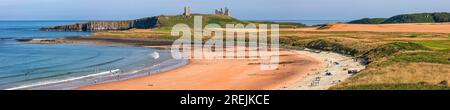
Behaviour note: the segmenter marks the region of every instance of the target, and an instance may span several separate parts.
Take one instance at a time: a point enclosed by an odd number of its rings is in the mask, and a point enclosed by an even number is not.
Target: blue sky
[[[346,20],[357,19],[367,17],[389,17],[394,15],[406,13],[429,12],[450,12],[450,0],[0,0],[0,20],[115,20],[132,19],[150,16],[154,16],[163,14],[168,15],[181,14],[184,6],[192,6],[193,13],[213,13],[215,8],[226,7],[230,8],[233,16],[240,19],[255,20]]]

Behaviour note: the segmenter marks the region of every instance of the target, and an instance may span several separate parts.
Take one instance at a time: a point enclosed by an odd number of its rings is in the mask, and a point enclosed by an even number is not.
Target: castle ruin
[[[191,8],[189,5],[188,7],[184,7],[184,11],[183,15],[186,17],[189,17],[191,14]]]
[[[216,9],[215,12],[216,15],[220,15],[231,16],[230,11],[229,9],[225,7],[225,8]]]
[[[215,9],[215,13],[216,15],[220,15],[231,16],[230,11],[229,9],[225,7],[226,8]],[[183,16],[188,17],[191,15],[191,7],[189,6],[188,6],[184,7],[184,9]]]

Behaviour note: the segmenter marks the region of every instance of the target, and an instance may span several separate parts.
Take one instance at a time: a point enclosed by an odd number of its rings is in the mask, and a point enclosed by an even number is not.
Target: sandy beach
[[[329,53],[316,53],[321,55],[314,55],[313,52],[288,50],[282,50],[280,53],[280,62],[292,62],[287,64],[281,64],[277,70],[262,71],[258,65],[250,65],[253,63],[259,63],[259,60],[206,60],[190,60],[189,64],[183,67],[165,72],[146,76],[123,81],[92,85],[78,88],[80,90],[271,90],[288,89],[292,90],[307,89],[326,89],[335,84],[327,84],[333,80],[346,80],[344,79],[350,76],[341,71],[341,74],[337,74],[329,77],[337,77],[333,78],[325,79],[323,84],[312,87],[309,82],[311,77],[315,77],[322,74],[328,68],[332,68],[325,59],[329,57],[332,58],[336,58],[328,56]],[[352,63],[357,63],[355,62],[346,62],[343,64]],[[340,57],[336,53],[338,59],[345,56]],[[342,68],[333,68],[337,70]]]
[[[125,81],[94,85],[78,88],[82,90],[206,90],[264,90],[285,87],[294,82],[303,78],[309,73],[314,73],[314,71],[319,69],[322,64],[321,61],[312,57],[302,55],[287,51],[281,51],[280,61],[294,61],[290,64],[280,65],[279,69],[277,70],[264,71],[260,70],[260,65],[251,65],[251,63],[259,63],[259,60],[250,60],[246,59],[238,60],[234,59],[230,60],[202,60],[204,59],[196,60],[197,59],[191,60],[189,64],[183,67],[166,72],[161,73],[138,78]]]
[[[338,84],[344,81],[352,76],[352,74],[348,74],[348,70],[355,70],[360,71],[366,68],[365,67],[365,66],[355,61],[352,57],[344,56],[343,55],[331,52],[324,52],[318,53],[307,51],[294,51],[298,54],[309,56],[313,56],[321,60],[322,60],[324,67],[319,70],[318,71],[318,72],[313,74],[309,74],[308,76],[303,79],[296,82],[296,83],[292,84],[286,88],[281,88],[284,90],[326,90],[334,85]],[[333,74],[330,75],[326,75],[325,72],[329,72]]]

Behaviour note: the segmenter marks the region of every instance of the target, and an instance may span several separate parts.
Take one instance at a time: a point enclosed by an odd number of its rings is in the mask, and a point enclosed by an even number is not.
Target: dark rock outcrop
[[[156,17],[150,17],[146,18],[143,18],[134,20],[114,21],[90,21],[86,23],[79,23],[70,25],[58,26],[46,28],[41,28],[41,30],[46,31],[90,31],[88,32],[95,31],[99,31],[118,30],[126,30],[135,28],[136,29],[145,29],[156,28],[158,25],[158,18]]]

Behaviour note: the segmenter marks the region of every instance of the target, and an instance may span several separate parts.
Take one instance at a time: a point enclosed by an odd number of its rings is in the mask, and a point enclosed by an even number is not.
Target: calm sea
[[[35,84],[44,84],[52,82],[56,82],[61,83],[61,81],[72,79],[81,79],[87,76],[92,76],[96,74],[112,70],[129,71],[137,67],[141,67],[154,65],[172,58],[168,54],[157,50],[145,48],[133,47],[96,46],[90,45],[60,44],[30,44],[18,42],[14,39],[21,38],[53,38],[67,36],[77,36],[91,34],[84,32],[49,32],[39,31],[39,28],[44,27],[76,23],[85,21],[0,21],[0,89],[7,89],[19,87],[32,87],[27,85],[43,86]],[[156,59],[155,54],[161,54]]]

